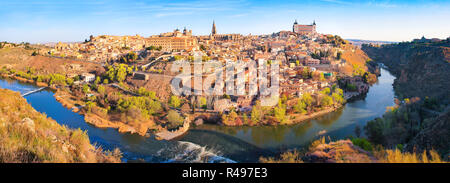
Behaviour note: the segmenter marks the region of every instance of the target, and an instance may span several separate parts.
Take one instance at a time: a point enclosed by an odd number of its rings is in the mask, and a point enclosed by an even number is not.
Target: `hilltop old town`
[[[24,45],[33,51],[32,56],[36,58],[43,57],[69,61],[60,65],[64,72],[54,73],[29,67],[27,71],[18,71],[11,67],[3,67],[1,71],[2,75],[37,83],[57,90],[55,97],[65,106],[84,115],[87,122],[99,127],[109,127],[116,128],[120,131],[147,135],[152,132],[163,139],[171,139],[186,132],[191,125],[200,125],[210,123],[229,126],[294,124],[336,110],[347,101],[358,97],[368,92],[370,84],[375,82],[380,69],[356,46],[336,35],[321,34],[316,31],[316,22],[309,24],[299,24],[296,19],[291,30],[264,35],[219,34],[220,26],[213,21],[210,35],[194,35],[192,30],[185,29],[144,37],[139,35],[131,36],[119,36],[105,35],[91,36],[83,42],[75,43],[60,43],[35,46]],[[263,61],[268,65],[279,63],[279,102],[272,106],[261,105],[261,95],[224,95],[209,96],[205,94],[199,95],[175,95],[171,90],[171,84],[182,69],[176,70],[171,69],[176,61],[185,60],[193,63],[194,58],[199,55],[203,63],[213,62],[225,65],[226,62],[244,62]],[[256,77],[257,73],[253,73],[245,69],[245,77],[235,81],[245,83],[246,91],[250,90],[248,77]],[[6,43],[1,47],[15,47]]]

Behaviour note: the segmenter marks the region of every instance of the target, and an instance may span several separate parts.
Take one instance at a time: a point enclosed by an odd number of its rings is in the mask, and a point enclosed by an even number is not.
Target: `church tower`
[[[296,32],[295,29],[296,25],[298,25],[297,20],[295,20],[295,23],[294,21],[292,32]]]
[[[214,35],[218,32],[216,32],[216,28],[214,20],[213,20],[212,33],[211,31],[212,35]]]

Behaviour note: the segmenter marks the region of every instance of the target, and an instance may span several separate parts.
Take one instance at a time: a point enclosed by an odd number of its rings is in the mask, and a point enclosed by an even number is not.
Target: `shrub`
[[[347,87],[346,87],[348,91],[357,91],[357,89],[355,85],[351,84],[347,84]]]
[[[252,121],[257,123],[261,121],[264,115],[263,110],[262,112],[262,108],[260,104],[260,101],[257,101],[255,105],[252,108],[251,115],[251,119]]]
[[[106,91],[105,87],[101,85],[100,84],[97,88],[97,91],[102,95],[104,95]]]
[[[379,161],[383,163],[443,163],[439,155],[436,151],[432,150],[427,152],[428,151],[425,151],[421,154],[412,153],[406,152],[402,153],[399,149],[394,149],[396,150],[385,150],[380,153],[378,153],[377,152]]]
[[[327,95],[323,95],[321,102],[321,106],[325,107],[329,107],[329,106],[333,105],[333,101],[332,97],[331,97]]]
[[[303,100],[299,99],[298,98],[297,104],[292,107],[294,107],[294,111],[297,113],[304,114],[307,112],[306,109],[306,105]]]
[[[207,101],[205,97],[200,97],[199,104],[201,108],[206,109],[207,107]]]
[[[183,125],[184,118],[177,112],[173,110],[170,110],[168,113],[167,118],[169,123],[168,126],[170,128],[175,128],[179,126]]]
[[[169,105],[175,108],[177,108],[181,105],[181,101],[180,100],[177,96],[173,95],[172,95],[169,100]]]
[[[274,108],[274,117],[276,118],[278,122],[283,124],[287,123],[288,119],[286,117],[286,105],[282,104],[280,99],[278,106]]]
[[[352,138],[351,140],[354,145],[358,146],[366,151],[370,151],[369,152],[373,150],[373,146],[372,145],[367,139],[361,138]]]
[[[84,84],[82,89],[83,93],[87,94],[88,93],[90,92],[90,88],[89,85],[85,84],[85,86]]]
[[[259,161],[262,163],[303,163],[300,152],[297,151],[297,150],[293,150],[295,151],[286,152],[280,155],[279,159],[276,159],[272,157],[265,158],[261,156]]]

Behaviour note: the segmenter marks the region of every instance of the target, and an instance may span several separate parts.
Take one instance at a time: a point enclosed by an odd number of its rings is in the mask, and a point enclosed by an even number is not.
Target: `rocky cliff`
[[[389,71],[397,77],[394,83],[394,88],[398,97],[401,98],[406,98],[419,97],[423,99],[427,97],[439,99],[443,103],[448,104],[450,100],[450,43],[448,39],[437,43],[401,43],[388,45],[384,45],[379,47],[373,47],[365,45],[362,48],[374,61],[382,63],[387,66]]]
[[[397,77],[393,84],[395,92],[399,99],[404,99],[405,105],[401,105],[398,110],[392,111],[390,115],[385,115],[381,118],[368,123],[372,125],[366,126],[369,137],[378,133],[387,140],[380,141],[382,145],[389,146],[393,145],[386,134],[390,134],[397,138],[402,133],[408,137],[401,140],[397,139],[396,143],[405,145],[407,151],[416,151],[436,149],[444,159],[450,159],[450,145],[448,141],[450,130],[449,118],[450,108],[450,39],[438,42],[410,42],[372,47],[363,44],[362,48],[374,61],[385,64],[391,73]],[[380,127],[387,123],[389,127]],[[412,97],[417,102],[412,102]],[[407,104],[411,102],[418,104]],[[413,97],[419,97],[419,100]]]

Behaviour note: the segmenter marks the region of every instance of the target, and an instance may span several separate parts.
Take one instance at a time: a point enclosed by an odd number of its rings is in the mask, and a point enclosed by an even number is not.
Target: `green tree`
[[[324,73],[322,72],[321,71],[319,80],[321,81],[325,81],[326,80],[324,76]]]
[[[262,121],[263,113],[260,103],[260,101],[257,101],[255,105],[252,108],[251,115],[251,119],[253,122],[260,123],[258,122]]]
[[[353,84],[347,84],[346,88],[347,88],[348,91],[357,91],[357,87]]]
[[[302,95],[302,99],[301,100],[305,103],[307,107],[311,107],[312,105],[312,103],[314,100],[311,95],[312,94],[306,93]]]
[[[174,55],[176,56],[173,56],[175,60],[176,61],[181,60],[183,57],[179,55]]]
[[[323,95],[322,99],[321,100],[321,106],[325,107],[329,107],[329,106],[333,105],[333,99],[329,96],[327,95]]]
[[[127,71],[125,67],[124,66],[120,66],[117,71],[116,76],[116,80],[119,82],[121,82],[125,80],[127,75]]]
[[[311,74],[312,74],[310,71],[309,67],[304,67],[302,71],[302,76],[304,79],[308,79],[311,78]]]
[[[294,107],[294,111],[297,113],[304,114],[307,112],[306,109],[307,106],[306,105],[304,102],[304,101],[299,98],[296,105],[292,106]]]
[[[97,87],[97,91],[101,94],[104,95],[106,92],[106,90],[104,86],[100,85]]]
[[[203,57],[202,55],[202,61],[205,62],[210,60],[210,57],[204,55]]]
[[[283,104],[282,104],[281,100],[280,100],[277,107],[274,108],[274,116],[277,120],[278,122],[283,124],[287,122],[286,113],[286,106]]]
[[[90,85],[84,84],[82,89],[83,93],[85,93],[86,94],[90,92],[90,87],[88,86]]]
[[[324,88],[321,92],[322,94],[329,95],[331,92],[330,88]]]
[[[101,82],[101,78],[98,76],[97,75],[95,82],[94,80],[94,84],[96,84],[96,85],[100,83]]]
[[[180,100],[177,96],[173,95],[172,95],[169,100],[169,105],[175,108],[177,108],[181,105],[181,101]]]
[[[200,102],[200,106],[205,109],[207,108],[207,101],[205,97],[200,97],[200,101],[198,102]]]
[[[72,78],[68,78],[67,77],[66,82],[69,86],[72,86],[74,84],[74,80]]]
[[[86,103],[85,108],[88,113],[92,112],[92,110],[96,105],[96,103],[89,101],[87,102]]]
[[[137,60],[138,56],[135,52],[131,51],[127,54],[127,58],[128,62],[133,62]]]
[[[342,89],[336,87],[336,88],[333,89],[333,92],[339,94],[337,95],[343,96],[344,93]]]
[[[169,128],[175,128],[180,126],[183,125],[184,119],[179,113],[173,110],[169,110],[167,117],[169,124]]]

